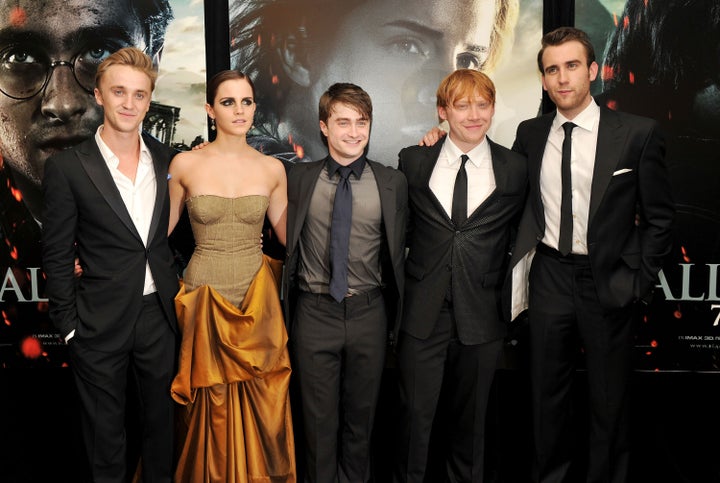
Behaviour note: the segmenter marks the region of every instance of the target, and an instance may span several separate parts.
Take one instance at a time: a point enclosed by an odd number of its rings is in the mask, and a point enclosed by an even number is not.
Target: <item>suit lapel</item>
[[[595,161],[593,173],[588,221],[589,227],[607,189],[615,169],[621,156],[621,151],[624,145],[625,132],[621,127],[621,122],[617,115],[611,110],[601,107]]]
[[[379,164],[371,160],[367,160],[373,172],[377,186],[381,204],[382,218],[385,229],[387,240],[389,246],[396,246],[397,242],[395,238],[396,232],[393,228],[395,224],[396,215],[395,210],[397,205],[396,200],[396,194],[393,186],[389,181],[385,170],[381,169]]]
[[[496,187],[495,191],[502,192],[506,191],[506,187],[508,182],[508,176],[506,166],[507,161],[503,152],[499,149],[498,145],[488,138],[486,138],[490,146],[491,158],[493,169],[493,174],[495,179]]]
[[[163,205],[166,198],[168,190],[167,173],[168,163],[164,162],[163,154],[152,148],[146,143],[151,154],[156,180],[156,194],[154,208],[148,235],[148,240],[152,240],[155,236],[160,222],[161,216],[163,216]],[[160,235],[166,237],[167,232]]]
[[[531,130],[534,135],[531,137],[527,148],[528,162],[528,176],[535,189],[530,191],[535,193],[536,198],[531,205],[536,210],[534,214],[540,228],[543,232],[545,228],[544,207],[542,201],[540,182],[540,174],[543,158],[551,127],[555,116],[555,112],[539,117],[537,121],[538,125],[536,129]]]
[[[419,180],[427,198],[431,202],[440,218],[449,228],[455,228],[449,214],[445,210],[430,187],[429,182],[436,164],[443,145],[447,137],[443,137],[443,139],[428,149],[422,151],[422,156],[417,160]]]
[[[118,189],[93,137],[79,149],[77,153],[79,160],[91,181],[121,221],[138,239],[142,240],[123,201]]]
[[[297,211],[295,214],[289,213],[288,219],[289,227],[288,232],[290,236],[288,246],[288,248],[294,249],[300,237],[301,231],[310,206],[313,191],[319,178],[320,172],[326,166],[326,159],[315,163],[311,166],[306,166],[298,165],[298,169],[291,170],[291,176],[300,176],[294,182],[298,185],[297,202]]]

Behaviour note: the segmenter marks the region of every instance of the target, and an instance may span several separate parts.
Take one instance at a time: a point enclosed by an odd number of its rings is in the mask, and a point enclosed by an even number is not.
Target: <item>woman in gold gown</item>
[[[280,262],[263,255],[259,240],[266,213],[280,242],[284,245],[287,201],[285,169],[280,161],[262,154],[247,144],[245,136],[252,125],[255,110],[254,89],[250,79],[238,71],[223,71],[208,81],[206,110],[217,130],[217,138],[202,149],[178,154],[172,162],[168,176],[171,202],[170,231],[175,226],[184,208],[188,210],[196,246],[183,277],[183,284],[175,300],[182,336],[178,373],[172,385],[172,397],[183,406],[179,438],[180,452],[175,482],[295,482],[295,456],[288,389],[291,369],[287,349],[287,337],[278,294]]]

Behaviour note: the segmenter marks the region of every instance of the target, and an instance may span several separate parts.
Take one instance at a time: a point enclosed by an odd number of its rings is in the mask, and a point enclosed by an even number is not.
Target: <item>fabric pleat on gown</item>
[[[180,352],[179,371],[172,385],[172,397],[182,405],[179,431],[180,453],[175,478],[176,483],[228,482],[295,482],[295,456],[290,403],[288,394],[291,370],[287,347],[287,338],[278,293],[281,262],[263,255],[263,261],[239,308],[227,300],[209,285],[203,285],[187,293],[183,284],[174,302],[183,337]]]

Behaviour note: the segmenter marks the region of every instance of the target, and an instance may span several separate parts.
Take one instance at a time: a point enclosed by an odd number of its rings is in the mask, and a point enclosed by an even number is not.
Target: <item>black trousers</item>
[[[503,345],[502,340],[476,345],[463,345],[455,335],[453,313],[450,304],[445,303],[441,311],[435,329],[428,339],[421,340],[404,333],[400,334],[397,363],[399,371],[401,420],[399,451],[394,481],[420,483],[424,482],[483,482],[485,443],[485,421],[490,390]],[[432,456],[440,459],[443,474],[440,480],[428,473],[429,460]],[[431,435],[434,426],[444,430],[434,433],[444,440],[431,444]],[[441,449],[442,455],[429,455],[431,447]]]
[[[118,351],[104,352],[96,350],[77,336],[69,340],[69,350],[73,372],[81,403],[81,422],[84,442],[93,483],[125,483],[130,480],[126,472],[126,440],[125,417],[128,368],[134,371],[140,399],[142,432],[141,452],[143,483],[168,483],[172,482],[173,462],[174,403],[170,395],[170,388],[176,366],[176,337],[164,315],[157,294],[143,297],[143,306],[137,321],[127,321],[135,326],[131,336]]]
[[[632,309],[606,310],[599,303],[589,260],[586,256],[563,257],[557,252],[541,245],[536,254],[530,271],[529,326],[534,437],[536,453],[535,481],[553,483],[569,481],[575,442],[573,430],[574,414],[572,386],[579,354],[583,351],[587,376],[590,419],[589,435],[588,475],[581,481],[594,482],[626,482],[628,477],[629,442],[628,437],[629,386],[633,340]]]
[[[298,298],[291,334],[291,348],[294,364],[294,372],[300,390],[305,441],[305,481],[314,483],[363,482],[370,480],[370,441],[385,359],[387,335],[387,318],[384,301],[379,288],[367,293],[347,297],[339,304],[331,296],[301,293]]]

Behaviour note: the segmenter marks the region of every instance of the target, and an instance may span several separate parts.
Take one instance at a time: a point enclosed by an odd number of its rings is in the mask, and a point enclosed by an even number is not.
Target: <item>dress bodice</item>
[[[262,252],[260,238],[265,215],[269,202],[267,196],[253,195],[230,198],[212,195],[198,195],[185,200],[195,240],[196,246],[184,275],[183,280],[188,291],[203,285],[209,285],[234,304],[239,305],[262,260]]]

